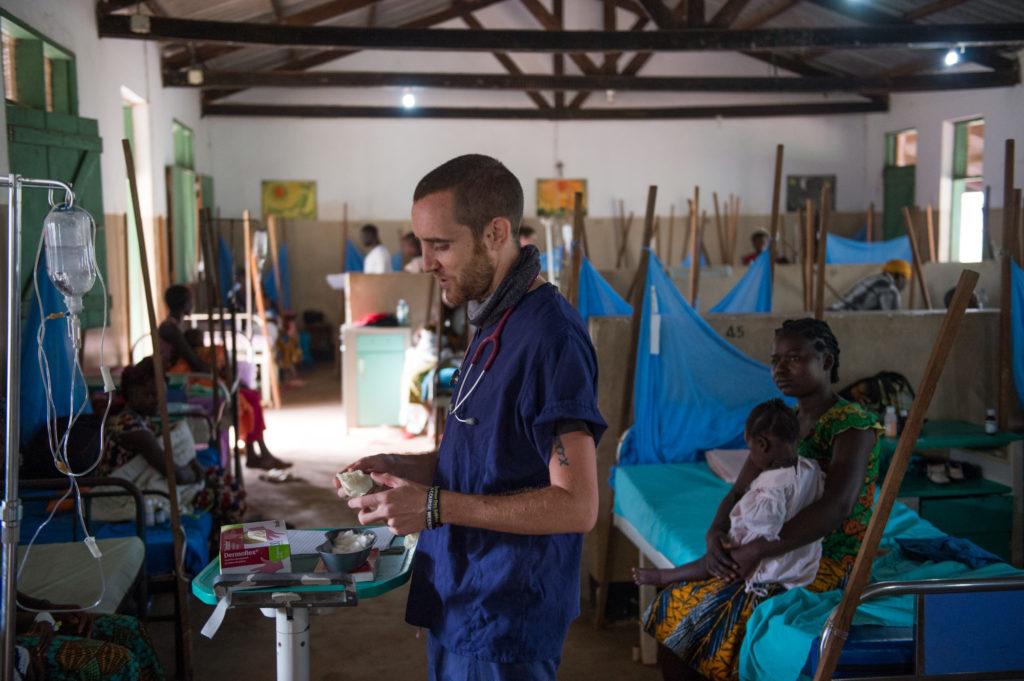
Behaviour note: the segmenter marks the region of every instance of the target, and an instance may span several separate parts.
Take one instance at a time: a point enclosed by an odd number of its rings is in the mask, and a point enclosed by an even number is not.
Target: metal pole
[[[4,678],[12,679],[14,671],[16,600],[16,571],[20,516],[20,501],[18,496],[20,405],[19,381],[20,375],[20,276],[21,178],[13,174],[8,177],[8,246],[6,368],[6,421],[5,494],[2,508],[3,586],[2,622],[4,645]]]
[[[0,611],[0,633],[3,639],[3,679],[13,678],[15,647],[16,584],[17,554],[21,513],[18,484],[20,441],[20,315],[21,206],[23,186],[50,189],[62,189],[65,193],[65,202],[73,203],[73,192],[67,184],[58,181],[30,179],[12,174],[0,179],[0,186],[8,186],[8,233],[7,300],[5,410],[5,484],[4,499],[0,515],[2,522],[2,580],[3,602]]]

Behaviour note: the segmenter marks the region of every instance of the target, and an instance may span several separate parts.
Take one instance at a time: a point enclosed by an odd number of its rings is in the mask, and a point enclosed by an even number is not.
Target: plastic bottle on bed
[[[898,436],[898,419],[895,406],[890,405],[886,407],[884,419],[885,436],[887,437],[894,438]]]
[[[986,410],[986,415],[984,427],[987,434],[996,434],[998,431],[998,425],[996,417],[996,411],[993,407]]]
[[[408,326],[409,306],[405,299],[400,299],[397,304],[395,315],[399,326]]]

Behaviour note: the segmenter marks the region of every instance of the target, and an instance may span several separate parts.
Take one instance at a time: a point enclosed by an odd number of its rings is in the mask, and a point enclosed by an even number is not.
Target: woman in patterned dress
[[[778,541],[758,540],[734,548],[728,544],[729,513],[758,473],[749,460],[720,506],[707,535],[707,571],[714,575],[713,579],[672,584],[659,593],[645,614],[645,628],[660,642],[658,658],[665,679],[738,679],[739,655],[746,624],[757,605],[781,591],[781,587],[760,593],[745,591],[745,582],[762,560],[777,556],[822,539],[822,556],[816,580],[806,588],[818,592],[840,588],[848,577],[871,516],[879,463],[879,436],[882,431],[875,417],[859,405],[840,399],[832,387],[838,379],[839,345],[826,322],[809,318],[787,321],[776,331],[771,363],[773,381],[786,396],[797,399],[797,415],[800,426],[799,455],[816,460],[826,477],[823,497],[802,510],[782,527]],[[681,651],[663,645],[668,639],[697,641]],[[699,607],[703,614],[700,618],[687,617]],[[693,628],[682,637],[680,627]]]

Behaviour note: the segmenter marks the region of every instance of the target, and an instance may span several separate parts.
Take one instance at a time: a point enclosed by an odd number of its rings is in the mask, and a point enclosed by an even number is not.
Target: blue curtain
[[[20,380],[20,423],[21,441],[25,446],[46,424],[46,401],[37,354],[37,334],[40,322],[39,304],[32,289],[23,303],[27,313],[22,330]],[[86,387],[74,370],[74,350],[67,331],[67,322],[64,316],[46,320],[44,344],[43,349],[48,363],[56,417],[70,416],[69,394],[74,389],[74,404],[76,412],[86,399]],[[63,297],[47,277],[45,253],[41,255],[38,271],[38,280],[44,316],[67,312]],[[84,413],[91,413],[91,407],[87,405]],[[108,335],[107,342],[114,342]]]
[[[588,258],[584,257],[580,269],[578,284],[579,293],[577,306],[585,326],[590,316],[601,316],[632,315],[632,306],[621,297],[595,269]]]
[[[392,272],[403,272],[403,260],[402,253],[399,251],[392,255],[391,258]]]
[[[234,263],[230,248],[224,237],[220,236],[218,242],[219,257],[218,268],[218,278],[222,300],[227,301],[230,294],[234,287]]]
[[[681,267],[688,268],[691,266],[692,258],[692,254],[687,254],[680,264]],[[707,267],[707,262],[705,257],[703,253],[701,253],[699,260],[701,268]]]
[[[674,463],[695,461],[708,449],[741,446],[744,423],[751,409],[762,401],[782,396],[772,381],[769,367],[742,354],[714,331],[690,306],[652,253],[647,272],[634,389],[635,421],[621,452],[619,464]]]
[[[353,242],[349,240],[346,245],[345,262],[345,266],[346,272],[363,272],[364,257],[358,250]]]
[[[731,291],[724,296],[720,302],[708,311],[712,313],[769,313],[772,309],[772,287],[770,249],[767,249],[757,257]]]
[[[1012,331],[1013,373],[1020,404],[1024,407],[1024,271],[1015,262],[1011,262],[1011,319]]]
[[[278,264],[281,281],[281,295],[278,294],[272,263],[268,261],[262,281],[264,290],[268,300],[273,303],[282,311],[291,310],[290,285],[290,271],[288,263],[288,253],[286,244],[282,244],[278,251]]]
[[[903,236],[888,241],[864,242],[829,234],[826,249],[826,263],[831,264],[882,264],[892,259],[912,260],[912,253],[908,236]]]

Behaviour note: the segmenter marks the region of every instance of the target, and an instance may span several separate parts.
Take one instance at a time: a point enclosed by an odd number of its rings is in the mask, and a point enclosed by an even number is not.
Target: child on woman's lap
[[[755,407],[748,418],[745,431],[745,438],[750,449],[750,461],[760,472],[730,512],[727,538],[722,542],[724,550],[732,552],[757,539],[776,541],[783,525],[798,512],[821,496],[824,485],[823,475],[816,462],[797,456],[796,449],[799,426],[794,412],[780,400],[771,400]],[[788,588],[810,584],[816,575],[821,554],[821,540],[764,561],[745,579],[747,591],[764,591],[761,585],[775,584]],[[694,582],[722,575],[723,570],[709,565],[710,557],[706,554],[695,561],[670,569],[632,569],[635,583],[662,586],[678,582]]]

